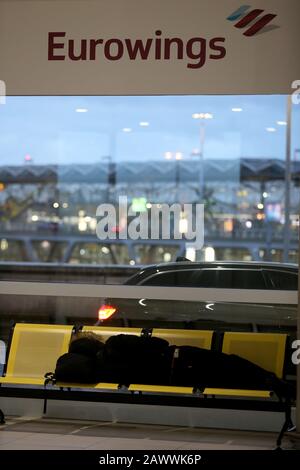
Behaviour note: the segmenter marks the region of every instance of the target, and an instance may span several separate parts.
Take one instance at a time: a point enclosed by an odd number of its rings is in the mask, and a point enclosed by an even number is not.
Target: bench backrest
[[[173,329],[156,329],[154,328],[152,332],[152,336],[159,337],[167,340],[170,345],[175,345],[180,346],[182,345],[195,346],[207,349],[211,348],[213,333],[212,331],[187,330]],[[118,328],[116,327],[89,326],[83,327],[82,331],[91,331],[99,335],[104,343],[110,336],[121,334],[131,334],[139,336],[141,335],[141,328],[126,328],[122,327]]]
[[[56,361],[58,357],[67,352],[72,333],[73,326],[61,325],[31,324],[17,323],[14,327],[10,348],[6,372],[6,377],[43,377],[45,373],[55,370]]]
[[[165,339],[172,345],[182,346],[184,345],[188,346],[192,346],[207,349],[211,349],[213,333],[213,331],[199,330],[167,329],[155,329],[154,327],[152,335],[158,337]]]
[[[276,374],[279,379],[283,377],[287,336],[286,334],[260,333],[250,333],[226,332],[224,335],[222,351],[228,354],[235,354],[250,361],[267,370]]]
[[[130,334],[140,336],[141,334],[141,328],[108,327],[96,326],[84,326],[82,329],[83,332],[92,332],[100,336],[101,341],[106,342],[109,337],[114,336],[120,334]]]

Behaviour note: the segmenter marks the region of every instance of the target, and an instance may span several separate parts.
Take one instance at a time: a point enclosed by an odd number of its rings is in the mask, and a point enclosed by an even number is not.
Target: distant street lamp
[[[296,148],[294,151],[294,161],[298,161],[300,156],[300,148]]]
[[[32,164],[33,162],[33,160],[31,156],[32,155],[26,154],[24,158],[25,165],[26,164]]]
[[[180,166],[179,162],[183,159],[183,153],[178,151],[174,152],[168,151],[166,152],[165,152],[164,156],[166,160],[171,160],[175,159],[176,163],[175,183],[176,192],[175,197],[177,203],[179,200],[179,195],[180,175]]]
[[[204,154],[205,132],[205,121],[211,119],[213,119],[213,115],[210,113],[194,113],[192,116],[193,119],[200,120],[200,147],[198,155],[199,157],[199,192],[200,200],[204,199],[203,198],[204,192]],[[197,155],[194,151],[193,155]]]
[[[113,160],[113,156],[111,155],[103,156],[102,157],[102,161],[106,160],[107,162],[107,187],[106,202],[110,203],[111,197],[111,192],[114,192],[114,188],[116,184],[116,164]]]

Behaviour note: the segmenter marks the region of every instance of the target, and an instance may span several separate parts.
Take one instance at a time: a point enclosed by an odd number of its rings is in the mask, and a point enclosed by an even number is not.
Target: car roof
[[[298,272],[298,265],[289,263],[260,262],[250,261],[224,261],[202,262],[180,261],[177,262],[163,263],[141,267],[140,271],[129,278],[124,284],[128,284],[132,282],[135,283],[135,280],[140,280],[159,272],[176,271],[195,269],[203,269],[208,268],[212,269],[216,268],[250,269],[254,269],[258,270],[263,269],[284,271],[288,271],[297,274]]]

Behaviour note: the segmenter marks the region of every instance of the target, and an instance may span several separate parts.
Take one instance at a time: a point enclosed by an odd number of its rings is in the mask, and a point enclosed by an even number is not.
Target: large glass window
[[[6,105],[0,107],[0,261],[9,261],[84,264],[138,265],[174,261],[179,255],[201,261],[220,260],[298,262],[298,228],[300,165],[300,106],[294,105],[292,113],[291,146],[290,198],[286,221],[287,181],[285,158],[287,132],[286,96],[218,96],[14,97],[8,97]],[[170,218],[170,237],[164,237],[161,229],[155,239],[151,239],[151,211],[165,204],[204,204],[204,247],[196,252],[187,247],[182,228],[182,240],[174,240],[176,219]],[[128,204],[139,214],[149,215],[148,240],[119,240],[124,221],[119,208],[119,198],[126,195]],[[110,213],[106,227],[110,234],[109,240],[97,237],[97,206],[110,203],[115,209],[115,219]],[[182,212],[180,222],[182,227],[187,223]],[[127,222],[132,222],[133,216],[129,215]]]

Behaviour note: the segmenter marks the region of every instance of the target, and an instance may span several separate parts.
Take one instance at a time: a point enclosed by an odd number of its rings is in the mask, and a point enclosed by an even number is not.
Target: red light
[[[117,309],[114,307],[110,305],[103,305],[99,308],[98,313],[98,319],[101,320],[106,320],[112,316],[116,311]]]

